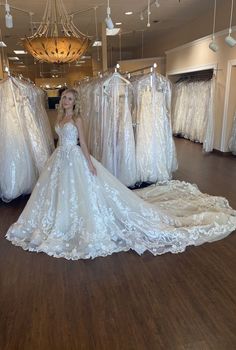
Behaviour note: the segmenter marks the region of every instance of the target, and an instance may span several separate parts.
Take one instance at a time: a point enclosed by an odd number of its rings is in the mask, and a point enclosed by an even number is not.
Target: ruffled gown
[[[77,143],[78,133],[76,126],[71,123],[67,123],[61,127],[57,126],[56,130],[59,135],[59,145],[48,161],[26,206],[17,222],[10,227],[5,237],[13,243],[29,251],[43,252],[55,257],[62,257],[69,259],[93,258],[131,249],[141,254],[145,251],[149,251],[155,255],[169,252],[174,253],[183,252],[188,245],[196,245],[221,239],[229,234],[236,228],[236,211],[231,208],[226,199],[203,194],[193,185],[178,181],[171,181],[164,184],[154,185],[136,192],[129,190],[104,168],[99,162],[92,158],[93,163],[97,170],[97,176],[93,176],[88,168],[86,159]]]

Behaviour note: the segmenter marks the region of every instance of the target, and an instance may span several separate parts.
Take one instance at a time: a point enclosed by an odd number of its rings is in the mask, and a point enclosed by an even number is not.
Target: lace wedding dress
[[[172,112],[173,128],[173,133],[180,135],[185,138],[194,141],[199,142],[203,144],[203,150],[210,153],[213,149],[214,143],[214,103],[215,77],[207,81],[183,81],[174,85],[173,94]]]
[[[86,160],[80,148],[77,144],[78,132],[74,124],[67,123],[61,127],[57,126],[56,130],[59,135],[59,145],[48,161],[27,204],[18,221],[9,228],[6,237],[14,244],[31,251],[44,252],[55,257],[63,257],[68,259],[93,258],[131,249],[140,254],[147,250],[156,255],[169,252],[176,253],[183,252],[188,245],[196,245],[221,239],[229,234],[236,228],[236,211],[231,209],[226,199],[203,194],[193,185],[178,181],[171,181],[164,184],[154,185],[145,189],[139,190],[135,193],[126,188],[97,161],[91,158],[97,170],[97,176],[93,176],[88,168]]]
[[[149,182],[153,183],[157,182],[171,180],[172,174],[178,167],[174,141],[173,142],[170,114],[171,87],[169,80],[157,73],[151,73],[136,79],[133,83],[135,92],[137,109],[134,112],[134,120],[136,120],[136,130],[135,134],[136,144],[136,158],[137,182]]]

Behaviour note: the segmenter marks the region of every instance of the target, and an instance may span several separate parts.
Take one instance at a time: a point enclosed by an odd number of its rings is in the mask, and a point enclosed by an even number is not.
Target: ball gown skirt
[[[6,236],[12,243],[26,250],[38,252],[43,252],[55,257],[63,257],[67,259],[84,259],[110,255],[115,252],[133,250],[139,254],[148,251],[155,255],[169,252],[174,253],[182,252],[190,245],[196,245],[221,239],[231,233],[236,227],[236,211],[231,208],[226,199],[201,193],[196,186],[185,182],[175,181],[154,185],[138,191],[131,191],[123,185],[97,161],[92,157],[93,163],[97,170],[97,176],[92,175],[88,168],[86,159],[77,143],[78,133],[76,126],[71,123],[66,123],[61,127],[57,126],[56,130],[59,135],[59,145],[48,161],[25,208],[17,221],[9,229]]]

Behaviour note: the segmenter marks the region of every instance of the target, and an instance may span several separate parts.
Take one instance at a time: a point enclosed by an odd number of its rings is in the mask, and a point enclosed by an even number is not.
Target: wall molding
[[[193,66],[182,68],[177,70],[167,71],[166,73],[166,77],[171,76],[169,75],[174,75],[186,73],[190,73],[192,72],[205,70],[210,69],[215,69],[213,70],[217,71],[218,64],[215,62],[213,63],[207,64],[205,65]]]
[[[220,149],[223,153],[224,152],[227,150],[226,137],[227,126],[228,118],[229,101],[230,91],[231,79],[232,67],[235,66],[236,66],[236,59],[232,59],[234,60],[229,60],[227,66],[227,71],[226,82],[224,99],[224,103],[223,120],[222,126],[221,141]]]
[[[148,57],[135,59],[122,60],[118,60],[118,62],[122,64],[123,63],[129,62],[128,63],[132,61],[132,62],[145,61],[156,60],[161,61],[165,61],[166,59],[166,57],[164,56],[160,56],[158,57],[154,57],[146,58]]]
[[[184,49],[187,48],[200,44],[205,41],[210,40],[212,40],[212,34],[211,34],[209,35],[208,35],[199,39],[197,39],[188,43],[184,44],[172,49],[165,51],[166,56],[167,55],[171,53],[179,51]],[[227,29],[220,31],[216,33],[215,34],[216,39],[218,37],[227,35],[229,31],[229,30]],[[232,28],[232,32],[235,32],[236,30],[236,26],[233,26]]]

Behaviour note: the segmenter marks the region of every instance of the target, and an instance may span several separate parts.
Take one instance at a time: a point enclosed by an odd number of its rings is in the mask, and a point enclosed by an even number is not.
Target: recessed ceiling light
[[[114,24],[118,25],[122,25],[122,22],[117,22]]]
[[[2,41],[0,41],[0,47],[6,47],[7,45]]]
[[[14,53],[17,54],[27,54],[27,52],[23,50],[14,50]]]
[[[129,11],[125,12],[125,15],[132,15],[134,13],[132,11]]]
[[[87,61],[83,60],[79,60],[79,63],[85,63]]]
[[[81,59],[90,59],[92,57],[90,56],[81,56]]]
[[[8,59],[14,61],[18,61],[20,59],[17,57],[8,57]]]

